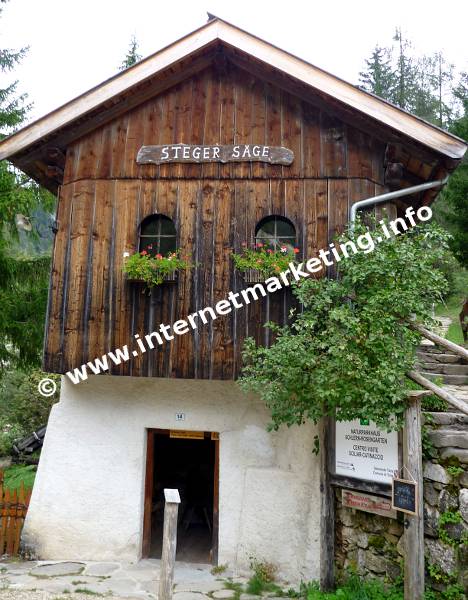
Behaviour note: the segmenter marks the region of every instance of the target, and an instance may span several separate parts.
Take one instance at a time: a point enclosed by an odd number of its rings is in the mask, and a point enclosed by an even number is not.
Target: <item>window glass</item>
[[[267,244],[273,248],[278,249],[285,245],[288,249],[293,250],[296,244],[296,234],[294,226],[289,220],[284,217],[274,216],[264,218],[257,226],[255,239],[257,243]]]
[[[163,215],[151,215],[142,222],[140,229],[140,236],[139,251],[145,251],[152,255],[160,254],[164,256],[176,250],[176,230],[173,221],[169,218]]]

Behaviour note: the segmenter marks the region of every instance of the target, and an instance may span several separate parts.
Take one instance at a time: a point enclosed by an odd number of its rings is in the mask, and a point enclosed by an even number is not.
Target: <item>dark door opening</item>
[[[199,563],[217,563],[218,511],[218,443],[217,434],[193,432],[197,439],[171,437],[171,432],[164,430],[148,430],[148,442],[145,502],[145,515],[143,545],[143,557],[161,558],[164,509],[164,488],[174,488],[179,490],[181,501],[178,514],[177,549],[176,560]],[[191,432],[185,432],[190,437]],[[173,434],[180,435],[180,431]]]

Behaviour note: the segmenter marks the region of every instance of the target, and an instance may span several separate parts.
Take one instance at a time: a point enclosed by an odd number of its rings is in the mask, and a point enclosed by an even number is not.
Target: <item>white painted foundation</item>
[[[235,382],[219,381],[93,376],[88,381],[75,385],[63,378],[60,402],[52,409],[30,506],[23,533],[23,544],[41,559],[108,560],[136,561],[141,557],[147,428],[215,431],[220,433],[219,504],[219,564],[227,564],[241,573],[249,569],[249,555],[278,565],[282,577],[293,582],[318,578],[320,565],[319,526],[320,513],[319,460],[312,452],[316,429],[311,425],[281,430],[275,433],[265,431],[270,417],[262,402],[251,396],[244,395]],[[175,412],[185,412],[186,421],[176,423]]]

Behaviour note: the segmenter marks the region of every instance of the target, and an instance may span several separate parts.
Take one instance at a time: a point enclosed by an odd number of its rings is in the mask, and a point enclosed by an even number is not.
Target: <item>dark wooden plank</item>
[[[215,449],[214,470],[214,480],[213,503],[213,523],[212,546],[212,563],[214,566],[218,565],[219,535],[219,447],[220,441],[217,439],[213,441]]]
[[[282,117],[281,96],[281,92],[279,88],[268,83],[265,85],[266,101],[266,138],[265,143],[269,145],[282,145]],[[282,176],[282,170],[281,166],[272,166],[268,168],[268,173],[271,178]]]
[[[372,159],[373,155],[372,138],[368,135],[352,127],[348,127],[348,142],[347,147],[348,175],[349,177],[373,179],[373,163]]]
[[[160,129],[159,138],[161,144],[166,144],[175,143],[174,134],[176,115],[176,108],[177,94],[172,90],[167,92],[160,98],[162,113],[162,118],[160,124]],[[161,165],[159,168],[159,178],[170,178],[174,172],[174,166],[169,164],[170,165]]]
[[[129,117],[128,115],[124,115],[113,124],[114,131],[113,134],[112,159],[112,168],[111,172],[113,178],[121,178],[125,177],[125,150],[127,139],[127,134]]]
[[[201,200],[201,185],[199,180],[179,181],[179,196],[185,200],[180,202],[178,219],[179,245],[181,256],[194,265],[199,261],[198,248],[196,234],[197,209]],[[173,351],[178,360],[174,367],[173,374],[182,377],[189,378],[198,376],[197,364],[198,354],[198,332],[190,331],[190,332],[176,337],[173,343]],[[196,292],[198,288],[199,269],[192,269],[180,273],[177,282],[177,313],[180,319],[184,319],[196,310]],[[197,310],[202,307],[197,305]]]
[[[85,180],[74,183],[71,201],[73,205],[70,228],[70,246],[68,268],[68,278],[67,303],[65,319],[65,333],[63,343],[65,359],[65,363],[72,369],[79,366],[83,361],[83,349],[82,345],[84,326],[84,310],[88,280],[92,275],[89,263],[89,249],[91,242],[91,225],[93,217],[93,209],[95,196],[94,191],[94,182]]]
[[[233,207],[233,185],[229,182],[220,182],[217,187],[214,206],[215,214],[214,249],[214,271],[212,275],[214,279],[214,305],[219,301],[226,298],[230,290],[231,250],[232,244],[231,233],[231,211]],[[213,334],[211,344],[211,365],[210,378],[217,379],[227,379],[232,377],[233,349],[232,330],[232,314],[220,316],[213,324]]]
[[[192,126],[192,117],[193,87],[193,82],[191,78],[181,84],[178,89],[177,102],[177,108],[175,126],[174,139],[183,144],[190,144],[191,140]],[[178,178],[185,176],[184,165],[180,164],[174,169],[174,176]]]
[[[206,90],[206,108],[204,132],[204,144],[219,144],[220,134],[220,78],[216,71],[213,70]],[[219,178],[219,163],[212,163],[210,164],[203,164],[202,171],[202,177],[207,178]]]
[[[330,179],[328,182],[328,210],[329,228],[328,237],[330,242],[334,240],[335,236],[343,232],[348,220],[348,181],[344,180]]]
[[[302,104],[299,98],[283,92],[282,95],[282,145],[288,149],[292,150],[294,157],[292,164],[282,167],[282,175],[287,178],[294,177],[299,177],[303,171],[302,159],[303,155],[302,149],[303,145],[302,134]]]
[[[245,72],[237,71],[235,73],[236,80],[235,99],[235,144],[250,144],[252,136],[252,111],[251,90],[256,80],[251,75]],[[232,172],[234,177],[245,178],[250,178],[252,173],[252,166],[248,163],[235,164]]]
[[[142,146],[145,126],[148,116],[149,108],[149,104],[147,103],[129,113],[128,118],[128,124],[124,155],[124,173],[126,178],[136,178],[139,174],[139,167],[136,161],[138,150]]]
[[[65,185],[61,187],[57,205],[56,220],[58,224],[58,230],[55,237],[50,280],[48,317],[46,325],[46,336],[44,348],[43,367],[45,371],[54,372],[61,372],[63,363],[64,320],[66,311],[68,285],[67,283],[69,274],[68,263],[70,259],[69,254],[73,185]]]
[[[252,116],[251,135],[251,143],[257,145],[265,145],[266,127],[266,102],[265,85],[262,80],[255,80],[255,81],[251,89],[251,97],[252,105],[251,112]],[[266,169],[265,165],[260,163],[252,163],[252,178],[265,178]]]
[[[215,207],[217,200],[217,189],[218,183],[205,180],[202,189],[201,203],[198,212],[197,219],[196,242],[199,248],[197,254],[199,256],[197,270],[198,274],[197,289],[197,296],[200,310],[206,307],[213,307],[214,295],[214,280],[215,258],[214,252],[215,234]],[[199,341],[198,360],[200,378],[209,378],[211,373],[213,329],[214,324],[211,317],[207,314],[207,323],[203,324],[199,318],[200,325],[197,329]]]
[[[95,207],[92,228],[92,244],[91,248],[92,260],[92,271],[90,280],[91,288],[87,291],[90,297],[85,312],[84,319],[88,334],[86,345],[84,339],[84,350],[85,358],[92,360],[113,348],[107,347],[105,324],[106,320],[106,301],[109,293],[110,277],[109,267],[107,258],[109,253],[111,241],[112,213],[113,212],[111,182],[101,180],[96,182],[94,190],[94,201]]]
[[[312,105],[303,101],[302,106],[302,128],[303,132],[302,153],[303,176],[313,178],[318,177],[320,173],[321,150],[320,121],[320,111]]]
[[[151,543],[152,515],[152,505],[154,474],[154,430],[147,430],[146,453],[145,489],[144,494],[144,512],[143,533],[142,554],[142,558],[149,558]]]
[[[321,114],[321,177],[346,177],[347,173],[347,136],[346,125],[338,119],[322,111]]]

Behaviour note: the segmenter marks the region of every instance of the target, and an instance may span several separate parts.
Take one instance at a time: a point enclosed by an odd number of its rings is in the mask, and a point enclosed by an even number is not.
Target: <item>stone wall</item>
[[[426,413],[424,439],[425,454],[424,467],[424,512],[427,585],[435,589],[442,590],[457,583],[463,588],[468,589],[468,417],[452,413]],[[363,575],[396,580],[402,576],[404,519],[401,512],[396,520],[344,507],[341,501],[341,489],[336,489],[336,560],[339,571],[351,567]]]

